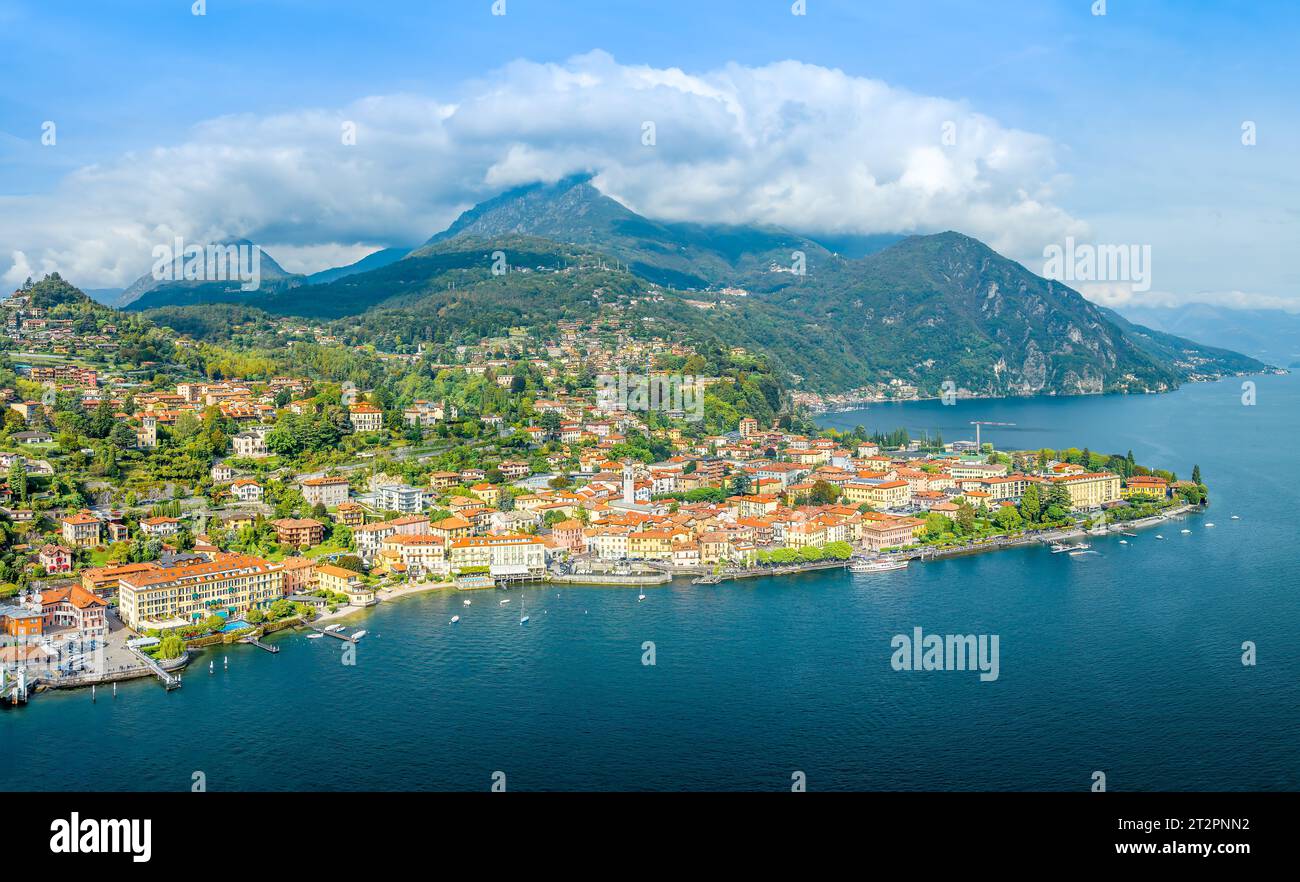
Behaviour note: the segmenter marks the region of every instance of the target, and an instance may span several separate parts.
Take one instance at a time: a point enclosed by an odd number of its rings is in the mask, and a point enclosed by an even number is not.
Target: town
[[[887,431],[818,429],[777,385],[765,360],[738,347],[710,347],[657,337],[613,302],[597,318],[446,346],[411,340],[383,352],[340,336],[336,328],[259,320],[220,345],[91,304],[56,276],[28,283],[2,302],[6,362],[0,370],[0,470],[0,693],[12,703],[35,689],[84,686],[147,675],[178,686],[177,672],[200,649],[303,625],[343,637],[342,626],[320,623],[416,591],[505,589],[531,582],[646,587],[686,576],[701,585],[833,567],[901,567],[906,561],[1039,542],[1161,518],[1208,501],[1198,467],[1187,480],[1124,455],[1080,450],[1002,450],[987,442]],[[673,394],[628,395],[628,389],[673,389]]]

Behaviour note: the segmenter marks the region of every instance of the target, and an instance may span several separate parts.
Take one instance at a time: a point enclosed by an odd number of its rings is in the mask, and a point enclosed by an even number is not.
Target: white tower
[[[635,501],[635,496],[634,473],[631,465],[625,464],[623,468],[623,502],[630,504]]]

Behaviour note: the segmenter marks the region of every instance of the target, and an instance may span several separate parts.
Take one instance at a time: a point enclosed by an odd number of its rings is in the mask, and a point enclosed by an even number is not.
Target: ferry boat
[[[851,572],[858,573],[867,573],[884,572],[908,568],[908,562],[904,560],[876,560],[870,561],[860,560],[850,565]]]

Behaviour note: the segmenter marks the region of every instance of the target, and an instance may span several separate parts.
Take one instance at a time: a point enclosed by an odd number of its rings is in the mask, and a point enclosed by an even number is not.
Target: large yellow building
[[[844,495],[848,501],[855,504],[866,502],[876,508],[892,508],[905,506],[910,496],[909,484],[905,481],[886,481],[877,483],[866,483],[850,482],[844,486]]]
[[[122,621],[134,630],[196,622],[221,611],[235,617],[255,608],[263,609],[282,596],[282,569],[258,557],[239,555],[222,555],[217,560],[194,565],[169,567],[121,576],[118,581],[119,610]]]
[[[1109,473],[1082,473],[1052,477],[1052,483],[1066,488],[1070,495],[1072,508],[1085,509],[1096,508],[1120,498],[1120,476]]]
[[[488,566],[493,575],[500,573],[508,575],[524,572],[534,576],[543,574],[545,567],[545,546],[541,539],[532,536],[518,535],[470,537],[451,540],[447,548],[449,566],[455,570]]]

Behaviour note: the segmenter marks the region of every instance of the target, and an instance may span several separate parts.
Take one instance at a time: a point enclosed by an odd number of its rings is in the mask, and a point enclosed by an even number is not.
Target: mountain
[[[83,290],[86,295],[96,302],[106,306],[116,306],[120,301],[125,289],[119,288],[84,288]]]
[[[450,227],[433,237],[410,256],[420,257],[426,248],[463,236],[490,240],[504,236],[526,236],[591,247],[624,264],[634,273],[657,283],[683,289],[703,288],[728,282],[741,275],[761,269],[774,261],[788,266],[793,251],[803,251],[811,260],[831,257],[829,250],[809,239],[774,227],[762,227],[660,222],[642,217],[599,191],[590,182],[590,176],[574,176],[552,184],[533,184],[507,191],[463,213]]]
[[[1156,307],[1126,306],[1118,309],[1126,318],[1156,330],[1204,341],[1209,344],[1241,352],[1274,364],[1293,367],[1300,366],[1300,314],[1273,309],[1237,309],[1202,303],[1190,303],[1175,307]]]
[[[393,247],[378,250],[349,265],[327,269],[305,276],[302,283],[311,285],[327,283],[337,279],[381,268],[397,261],[408,255],[412,249],[408,247]]]
[[[266,251],[261,251],[258,260],[260,279],[259,289],[254,291],[241,291],[240,281],[156,280],[151,273],[142,276],[125,289],[114,305],[125,308],[144,309],[167,305],[186,305],[219,302],[243,302],[254,303],[268,291],[299,283],[304,277],[286,272]],[[210,244],[225,247],[234,246],[248,248],[255,247],[253,243],[242,239]]]
[[[1043,279],[970,237],[953,232],[888,241],[889,237],[828,240],[860,257],[825,247],[812,238],[776,228],[666,223],[641,217],[579,177],[510,190],[463,213],[451,226],[399,260],[312,285],[299,278],[246,295],[202,289],[197,294],[288,315],[333,321],[335,332],[350,342],[405,347],[421,342],[468,342],[519,327],[544,328],[561,319],[590,319],[614,309],[637,332],[708,344],[739,346],[766,356],[800,389],[835,392],[893,384],[937,395],[947,380],[966,392],[980,396],[1165,391],[1191,379],[1267,369],[1257,360],[1130,323],[1058,282]],[[508,264],[510,272],[494,273],[494,263]],[[132,307],[151,305],[152,292]]]

